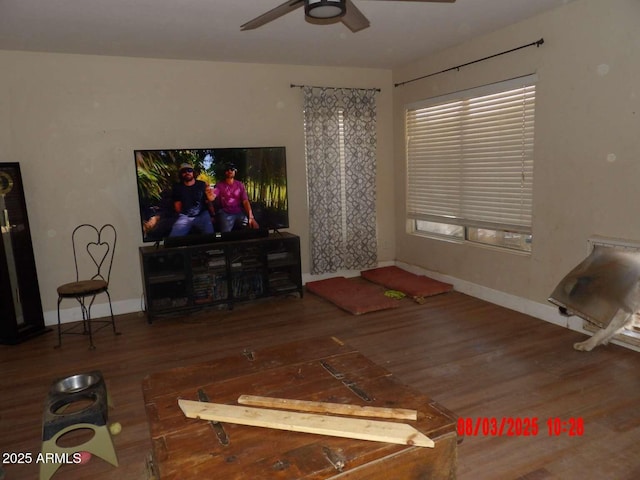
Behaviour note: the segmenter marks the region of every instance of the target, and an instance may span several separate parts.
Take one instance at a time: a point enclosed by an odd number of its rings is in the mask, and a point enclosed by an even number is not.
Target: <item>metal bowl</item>
[[[73,393],[82,391],[98,383],[100,379],[97,375],[91,374],[79,374],[64,378],[55,383],[53,387],[56,392],[61,393]]]

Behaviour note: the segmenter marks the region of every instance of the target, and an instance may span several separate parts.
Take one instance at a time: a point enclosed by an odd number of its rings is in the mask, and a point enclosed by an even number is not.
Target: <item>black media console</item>
[[[267,237],[174,247],[139,247],[143,275],[145,304],[149,323],[158,315],[176,313],[209,306],[226,305],[231,309],[235,303],[267,297],[295,293],[303,295],[300,254],[300,241],[298,236],[287,233],[271,233]]]

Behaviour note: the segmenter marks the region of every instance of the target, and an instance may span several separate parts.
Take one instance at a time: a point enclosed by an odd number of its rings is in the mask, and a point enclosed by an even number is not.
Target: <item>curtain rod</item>
[[[330,87],[318,86],[308,85],[290,84],[291,89],[292,88],[302,88],[306,87],[324,89],[338,90],[345,89],[355,90],[372,91],[380,92],[382,90],[379,88],[360,88],[338,87]]]
[[[542,38],[537,41],[508,50],[495,54],[482,58],[469,62],[452,67],[436,72],[416,78],[406,81],[394,84],[394,87],[402,86],[406,84],[410,83],[433,76],[454,70],[458,70],[463,67],[471,65],[477,63],[499,56],[529,47],[534,46],[538,47],[544,43],[544,39]]]

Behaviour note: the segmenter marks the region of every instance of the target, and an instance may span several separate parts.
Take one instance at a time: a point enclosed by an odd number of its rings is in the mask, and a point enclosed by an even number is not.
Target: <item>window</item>
[[[406,112],[407,178],[407,214],[411,233],[431,235],[436,238],[463,240],[523,251],[531,251],[532,235],[533,147],[534,133],[535,85],[536,75],[530,75],[409,105]]]

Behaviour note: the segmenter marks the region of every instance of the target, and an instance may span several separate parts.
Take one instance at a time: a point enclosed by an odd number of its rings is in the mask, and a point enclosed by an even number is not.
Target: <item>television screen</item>
[[[215,233],[216,237],[227,234],[232,238],[242,238],[242,232],[252,233],[289,228],[285,147],[257,147],[253,148],[215,148],[193,149],[134,150],[143,242],[157,242],[171,238],[173,244],[189,243],[189,238]],[[246,210],[240,201],[230,207],[236,209],[237,217],[231,228],[227,214],[229,204],[222,190],[231,169],[235,170],[235,180],[244,186],[255,221],[249,224]],[[201,200],[193,198],[195,189],[189,189],[189,200],[180,198],[181,184],[192,179],[199,183]],[[213,202],[209,202],[209,192],[218,194]],[[177,209],[181,208],[188,208],[180,216]],[[206,190],[207,198],[202,197],[202,192]],[[176,222],[181,216],[179,229]],[[238,190],[238,184],[234,183],[234,190]]]

